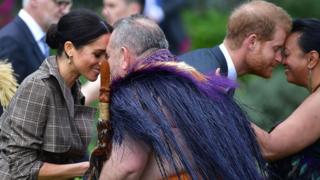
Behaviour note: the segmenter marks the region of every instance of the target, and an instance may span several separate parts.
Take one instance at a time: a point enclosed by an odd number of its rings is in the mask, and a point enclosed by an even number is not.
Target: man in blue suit
[[[72,2],[71,0],[23,0],[23,9],[21,9],[15,19],[0,30],[0,59],[11,62],[19,84],[23,81],[24,78],[36,70],[40,66],[43,61],[49,54],[49,49],[45,41],[45,34],[51,24],[57,23],[61,16],[69,12]],[[0,107],[0,114],[2,114],[2,107]]]
[[[227,33],[223,43],[212,48],[201,49],[189,52],[180,56],[179,59],[187,63],[204,73],[215,73],[217,68],[219,68],[221,74],[226,76],[230,79],[236,80],[238,76],[249,74],[254,74],[266,78],[271,77],[273,67],[282,61],[281,51],[286,37],[290,31],[292,22],[290,16],[281,8],[271,3],[264,1],[250,1],[240,6],[233,11],[229,18],[227,28]]]

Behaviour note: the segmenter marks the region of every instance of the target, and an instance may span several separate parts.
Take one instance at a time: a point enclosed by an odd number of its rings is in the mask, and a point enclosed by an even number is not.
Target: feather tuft
[[[17,81],[14,75],[14,71],[13,71],[11,63],[10,63],[6,61],[0,61],[0,103],[3,107],[7,107],[11,99],[14,95],[18,86]]]

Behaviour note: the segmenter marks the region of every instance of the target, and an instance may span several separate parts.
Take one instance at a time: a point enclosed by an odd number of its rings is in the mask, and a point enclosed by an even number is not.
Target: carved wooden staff
[[[100,117],[97,125],[98,137],[98,142],[97,146],[93,151],[90,158],[90,167],[88,171],[90,179],[98,179],[103,166],[104,162],[109,159],[111,153],[112,147],[112,141],[111,143],[113,132],[111,127],[111,123],[109,119],[109,112],[110,80],[110,68],[107,60],[102,60],[100,63],[100,72],[101,84],[99,98],[99,103]]]

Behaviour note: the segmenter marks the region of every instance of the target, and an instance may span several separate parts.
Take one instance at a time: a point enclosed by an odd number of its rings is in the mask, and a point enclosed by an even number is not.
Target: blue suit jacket
[[[216,46],[212,48],[204,48],[189,52],[179,56],[178,59],[192,66],[199,71],[205,74],[211,73],[215,73],[216,68],[221,68],[220,71],[221,74],[227,76],[228,71],[227,64],[226,60],[222,52],[219,47],[220,46]]]
[[[186,53],[178,57],[178,61],[183,61],[188,64],[192,66],[199,71],[205,74],[210,74],[215,73],[216,68],[220,68],[220,74],[224,76],[228,76],[228,70],[227,63],[226,59],[218,45],[212,48],[206,48],[200,49]],[[230,96],[233,96],[235,92],[235,89],[231,88],[233,89],[228,89],[227,92]]]
[[[23,81],[24,78],[36,70],[41,64],[45,58],[45,57],[40,49],[31,32],[27,26],[24,22],[20,17],[16,16],[14,20],[1,29],[0,30],[0,60],[8,59],[9,62],[11,62],[19,84]],[[2,108],[0,105],[0,116],[2,113]]]
[[[8,59],[12,64],[15,74],[16,72],[18,83],[20,84],[24,78],[36,70],[41,64],[45,58],[45,57],[40,49],[31,32],[27,26],[21,18],[17,16],[14,20],[0,30],[0,60]]]

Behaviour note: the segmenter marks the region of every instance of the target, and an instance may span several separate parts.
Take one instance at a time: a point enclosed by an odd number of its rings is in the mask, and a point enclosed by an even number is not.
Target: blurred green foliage
[[[195,49],[207,47],[211,47],[216,44],[218,44],[222,42],[225,35],[226,29],[227,16],[212,9],[211,10],[201,11],[185,11],[183,14],[184,19],[187,31],[192,41],[192,49]]]
[[[320,10],[320,5],[319,0],[269,0],[269,1],[274,3],[285,9],[292,17],[297,18],[320,18],[320,13],[319,8]]]

